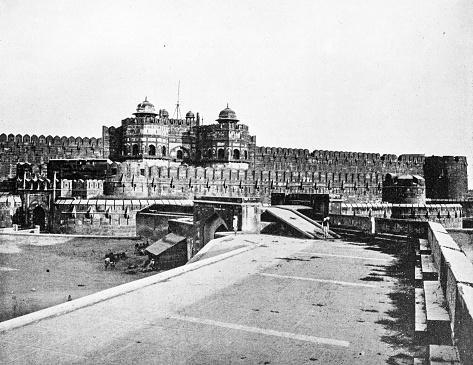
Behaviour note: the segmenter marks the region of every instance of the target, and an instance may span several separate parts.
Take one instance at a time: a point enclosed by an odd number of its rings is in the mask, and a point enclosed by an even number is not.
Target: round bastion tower
[[[227,107],[220,112],[216,124],[201,126],[197,129],[197,148],[196,159],[205,165],[217,167],[231,167],[247,169],[250,162],[250,152],[255,142],[254,137],[249,135],[247,125],[240,124],[236,114],[227,104]]]

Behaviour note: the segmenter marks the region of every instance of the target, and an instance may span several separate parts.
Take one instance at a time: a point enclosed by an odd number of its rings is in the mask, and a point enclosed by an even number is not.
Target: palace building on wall
[[[199,114],[195,115],[191,110],[186,114],[184,119],[177,119],[169,118],[169,113],[164,109],[156,111],[153,105],[147,99],[138,105],[133,117],[124,119],[119,128],[103,128],[104,156],[112,160],[122,162],[131,161],[143,163],[147,166],[179,166],[183,164],[194,164],[202,166],[227,167],[242,169],[248,169],[251,161],[249,152],[255,150],[255,137],[249,135],[248,126],[239,123],[235,112],[228,107],[221,111],[217,120],[218,124],[202,125]]]

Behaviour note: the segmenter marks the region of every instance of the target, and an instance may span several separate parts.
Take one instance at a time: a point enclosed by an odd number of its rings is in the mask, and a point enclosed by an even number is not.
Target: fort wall
[[[398,156],[390,154],[338,151],[297,149],[274,147],[260,147],[249,144],[248,166],[244,168],[214,167],[203,167],[190,161],[190,165],[181,165],[170,160],[151,160],[141,159],[110,163],[106,172],[107,177],[103,189],[105,195],[120,197],[153,197],[163,195],[191,198],[197,195],[258,196],[267,204],[271,192],[301,192],[338,194],[348,201],[380,201],[383,181],[387,173],[425,176],[427,191],[432,190],[427,197],[447,199],[460,199],[465,196],[467,190],[466,157],[428,157],[418,154],[406,154]],[[47,175],[47,161],[54,159],[114,159],[122,153],[123,143],[122,127],[103,127],[102,138],[72,137],[0,134],[0,180],[15,177],[18,162],[30,163],[32,175]],[[92,197],[99,192],[89,192],[86,196]]]
[[[4,133],[0,135],[0,181],[8,178],[12,178],[16,176],[16,167],[18,162],[26,162],[32,164],[34,173],[44,174],[46,171],[46,164],[51,159],[93,158],[104,158],[104,152],[103,139],[99,138],[55,136],[33,135],[16,135]]]

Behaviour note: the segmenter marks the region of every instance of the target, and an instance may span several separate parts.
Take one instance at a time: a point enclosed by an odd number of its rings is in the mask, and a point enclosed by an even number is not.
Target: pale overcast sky
[[[473,185],[473,1],[358,0],[294,1],[193,1],[165,0],[135,1],[0,0],[0,133],[101,137],[101,126],[119,126],[121,120],[131,115],[146,95],[157,109],[165,108],[173,115],[177,98],[177,84],[181,83],[180,95],[181,111],[201,112],[205,124],[213,123],[227,102],[256,137],[258,145],[381,153],[424,153],[428,155],[467,155],[469,162],[470,189]]]

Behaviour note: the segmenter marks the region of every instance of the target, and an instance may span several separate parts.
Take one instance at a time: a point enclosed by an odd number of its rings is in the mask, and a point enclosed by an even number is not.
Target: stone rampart
[[[105,194],[120,196],[143,197],[171,194],[186,197],[204,193],[199,186],[212,186],[207,193],[228,196],[232,196],[236,189],[244,189],[243,195],[261,196],[264,202],[268,202],[270,191],[294,191],[339,194],[349,201],[380,201],[384,176],[389,173],[424,175],[424,162],[429,161],[429,174],[432,175],[445,170],[445,183],[454,190],[449,196],[460,196],[466,192],[466,157],[442,157],[425,159],[423,155],[382,155],[374,153],[316,150],[252,146],[248,151],[247,167],[238,168],[220,168],[179,165],[179,162],[159,158],[144,160],[140,157],[126,162],[118,162],[123,151],[122,128],[103,127],[102,138],[15,135],[0,134],[0,179],[16,177],[17,163],[26,162],[31,164],[31,172],[36,175],[46,175],[48,161],[52,159],[110,159],[115,160],[106,170],[108,186],[105,187]],[[433,185],[435,190],[449,191],[447,187]],[[192,165],[195,161],[191,158],[187,162]],[[193,187],[197,187],[197,193]]]
[[[45,164],[51,159],[90,158],[104,158],[103,138],[90,138],[58,136],[30,135],[11,134],[7,135],[3,133],[0,136],[0,179],[4,179],[8,177],[14,177],[16,174],[16,166],[18,162],[27,162],[33,165],[33,172],[46,172],[41,170],[46,168]]]
[[[189,198],[200,195],[221,196],[260,196],[265,203],[269,203],[271,192],[329,193],[342,195],[348,199],[360,201],[380,200],[381,195],[380,184],[372,175],[360,174],[350,175],[350,181],[345,180],[346,175],[340,176],[326,166],[327,171],[310,171],[270,170],[252,169],[248,170],[236,169],[182,166],[178,167],[143,166],[137,163],[125,163],[121,164],[113,164],[116,174],[108,178],[104,186],[104,194],[119,197],[149,197],[163,195],[168,195]]]
[[[354,180],[352,174],[358,175],[359,173],[381,175],[389,172],[394,173],[398,173],[423,174],[424,155],[402,155],[398,157],[394,155],[382,155],[375,153],[367,153],[338,151],[316,150],[310,152],[306,149],[299,149],[272,147],[256,147],[254,155],[254,168],[276,170],[280,169],[297,170],[309,170],[317,167],[324,166],[334,167],[340,177],[344,176],[346,181]],[[382,182],[382,176],[376,176],[377,181]]]

